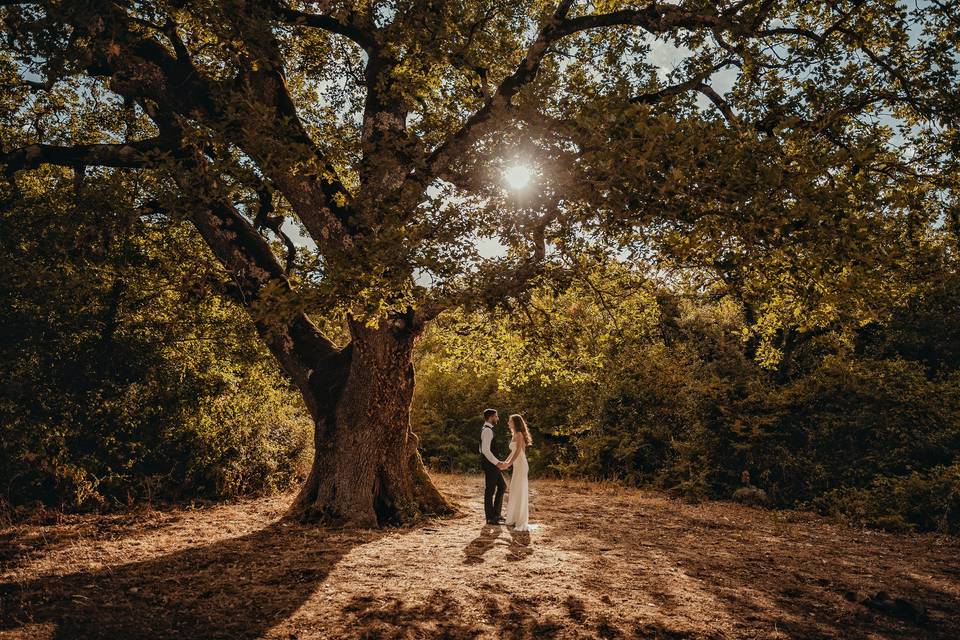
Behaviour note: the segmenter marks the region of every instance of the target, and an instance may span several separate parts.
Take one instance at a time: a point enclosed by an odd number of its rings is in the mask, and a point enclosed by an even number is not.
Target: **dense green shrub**
[[[14,506],[37,501],[67,509],[80,509],[149,500],[216,498],[281,490],[302,479],[310,446],[311,424],[297,407],[295,396],[268,370],[246,368],[242,379],[211,384],[223,372],[195,371],[207,379],[185,377],[158,364],[156,368],[133,372],[137,378],[120,382],[84,370],[92,390],[44,389],[54,402],[29,404],[30,397],[7,397],[3,403],[0,454],[5,501]]]
[[[208,290],[216,285],[216,271],[188,227],[175,221],[134,216],[92,177],[82,207],[67,197],[54,176],[33,186],[24,180],[24,198],[0,212],[0,245],[6,266],[0,273],[0,427],[0,502],[13,507],[39,502],[69,509],[101,507],[138,501],[221,497],[286,488],[300,478],[311,443],[311,424],[296,393],[281,378],[242,310]]]
[[[867,488],[842,487],[828,491],[811,502],[811,506],[822,512],[839,515],[859,524],[878,527],[893,531],[930,530],[953,533],[960,532],[960,465],[954,464],[949,466],[937,466],[925,471],[897,477],[877,476]]]
[[[417,383],[411,414],[411,421],[414,432],[420,436],[420,445],[426,464],[435,470],[458,472],[472,472],[480,469],[478,448],[482,423],[482,412],[489,407],[497,408],[506,419],[503,394],[498,392],[496,373],[492,366],[458,367],[458,363],[450,360],[442,342],[443,335],[435,331],[429,333],[420,344],[416,363]],[[496,443],[505,456],[508,444],[507,430],[504,420],[495,432]]]
[[[831,357],[818,369],[806,376],[769,393],[765,404],[775,421],[750,444],[756,453],[760,477],[775,500],[781,503],[809,500],[836,487],[866,487],[877,477],[896,477],[952,462],[960,449],[960,390],[954,380],[927,379],[920,363],[898,359],[880,360]]]
[[[740,486],[744,469],[775,507],[805,506],[874,526],[959,532],[957,466],[960,456],[960,382],[952,346],[939,360],[926,332],[933,322],[937,340],[953,346],[957,333],[948,323],[930,320],[954,307],[944,297],[958,288],[944,285],[937,295],[910,300],[910,312],[895,313],[885,326],[868,326],[851,340],[821,332],[794,346],[786,366],[766,368],[752,354],[742,307],[731,300],[709,301],[640,289],[620,297],[606,318],[586,290],[575,287],[561,295],[543,293],[531,302],[542,315],[542,326],[505,322],[517,314],[484,317],[456,316],[441,320],[421,347],[416,413],[425,456],[437,467],[462,468],[473,456],[476,426],[482,406],[493,404],[526,414],[539,433],[535,474],[556,473],[660,487],[690,499],[729,498]],[[493,353],[480,378],[473,363]]]

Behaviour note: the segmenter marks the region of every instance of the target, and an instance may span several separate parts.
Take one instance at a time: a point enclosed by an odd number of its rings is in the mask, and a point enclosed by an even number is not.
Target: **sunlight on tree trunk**
[[[409,522],[423,516],[450,514],[453,509],[430,480],[417,449],[418,437],[411,431],[409,417],[414,385],[414,373],[411,358],[416,334],[403,319],[390,319],[373,329],[356,322],[351,323],[352,343],[336,355],[340,365],[311,379],[311,407],[323,407],[314,417],[316,422],[315,455],[311,471],[293,507],[293,512],[305,518],[369,527]]]

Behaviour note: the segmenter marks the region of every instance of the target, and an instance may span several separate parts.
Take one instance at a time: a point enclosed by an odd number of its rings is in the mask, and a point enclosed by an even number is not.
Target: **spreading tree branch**
[[[258,205],[258,210],[254,220],[254,227],[259,230],[265,228],[269,229],[282,240],[286,248],[286,256],[284,273],[288,275],[292,269],[296,256],[296,247],[292,240],[282,229],[284,219],[283,215],[271,215],[274,210],[272,190],[263,182],[257,189]]]
[[[641,104],[656,104],[670,97],[693,90],[701,90],[705,86],[705,81],[716,72],[728,66],[736,65],[738,61],[726,59],[701,72],[694,75],[686,81],[665,87],[656,91],[637,95],[631,99],[631,102]]]
[[[510,99],[526,85],[534,79],[550,45],[562,36],[560,32],[564,20],[572,6],[574,0],[561,0],[551,17],[541,29],[522,60],[513,73],[506,77],[480,109],[470,116],[456,132],[428,156],[426,163],[428,171],[431,176],[443,175],[451,159],[474,141],[484,126],[491,121],[500,109],[509,104]]]
[[[154,164],[158,156],[169,153],[173,149],[169,140],[160,137],[149,139],[116,144],[87,144],[72,146],[61,146],[46,144],[34,144],[19,148],[0,156],[0,164],[4,165],[6,174],[12,175],[19,171],[34,169],[44,164],[75,167],[84,166],[100,166],[124,168],[144,168]]]
[[[247,59],[236,78],[217,80],[208,77],[192,61],[171,20],[162,29],[174,44],[175,55],[153,37],[146,37],[129,27],[132,19],[121,6],[111,5],[105,16],[105,29],[83,32],[94,44],[87,67],[91,75],[110,78],[114,89],[124,97],[140,102],[149,111],[151,103],[186,120],[195,120],[224,136],[257,162],[290,203],[319,247],[340,247],[350,244],[349,222],[352,216],[350,193],[339,179],[334,168],[312,141],[298,118],[287,88],[276,43],[269,29],[248,33],[250,49],[262,58],[257,64]],[[249,32],[256,26],[254,21],[237,16],[239,26]],[[268,119],[261,127],[250,127],[250,121]],[[77,24],[77,30],[89,29],[88,25]]]
[[[736,124],[738,119],[729,103],[721,96],[708,84],[701,82],[696,86],[696,90],[706,96],[717,108],[728,122],[732,124]]]
[[[341,21],[329,14],[315,14],[293,9],[286,3],[281,0],[267,0],[266,5],[286,24],[293,26],[303,26],[320,29],[336,35],[342,36],[352,41],[369,53],[374,51],[377,46],[376,38],[372,32],[349,23]]]
[[[546,23],[540,29],[537,36],[512,74],[508,75],[484,104],[466,120],[462,126],[428,156],[426,164],[428,177],[442,177],[447,170],[451,160],[476,140],[496,115],[509,106],[511,98],[536,77],[539,68],[551,45],[561,39],[584,31],[615,26],[638,26],[652,34],[662,34],[678,29],[709,29],[719,32],[729,31],[741,35],[755,35],[751,26],[737,20],[737,14],[745,7],[746,3],[735,3],[719,13],[693,12],[679,6],[663,5],[654,2],[641,9],[626,9],[613,12],[567,17],[573,4],[572,0],[562,0]],[[702,90],[702,82],[694,83],[688,89]],[[729,109],[721,109],[728,116]]]

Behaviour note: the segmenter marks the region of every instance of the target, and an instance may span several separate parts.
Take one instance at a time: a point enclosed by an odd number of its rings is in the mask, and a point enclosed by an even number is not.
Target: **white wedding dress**
[[[525,455],[525,451],[521,451],[519,455],[513,460],[512,469],[505,520],[507,525],[513,525],[516,531],[528,531],[529,507],[528,482],[528,462]],[[511,441],[510,446],[511,453],[515,450],[516,444]]]

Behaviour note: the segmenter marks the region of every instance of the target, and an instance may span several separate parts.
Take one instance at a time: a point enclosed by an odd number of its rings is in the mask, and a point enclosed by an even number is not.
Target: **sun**
[[[530,167],[521,164],[517,164],[509,167],[504,171],[503,176],[506,183],[511,189],[517,190],[521,190],[528,186],[532,179],[533,173]]]

